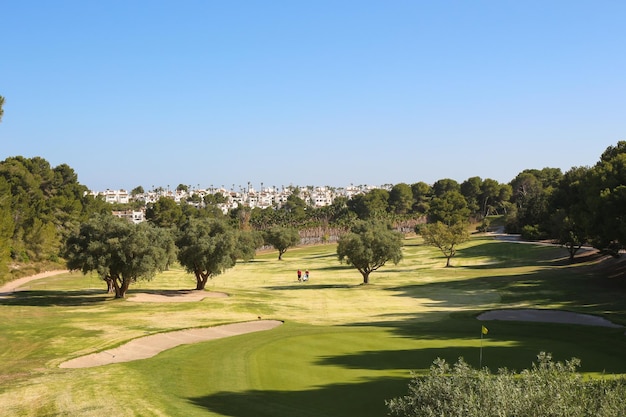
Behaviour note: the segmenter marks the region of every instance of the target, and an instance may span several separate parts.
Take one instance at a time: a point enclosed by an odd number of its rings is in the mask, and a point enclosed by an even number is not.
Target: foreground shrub
[[[403,397],[393,399],[386,401],[391,416],[416,417],[441,417],[445,416],[466,417],[538,417],[583,417],[626,417],[626,380],[621,378],[586,379],[575,370],[580,366],[580,361],[574,358],[564,363],[552,361],[551,355],[543,352],[538,355],[538,360],[530,369],[517,373],[504,369],[498,370],[497,374],[492,374],[485,368],[480,370],[472,369],[461,357],[452,367],[442,359],[436,359],[430,369],[430,375],[425,377],[414,376],[409,386],[409,394]]]

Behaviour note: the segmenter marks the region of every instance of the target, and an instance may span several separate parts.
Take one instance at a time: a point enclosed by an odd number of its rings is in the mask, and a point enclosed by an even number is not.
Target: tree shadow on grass
[[[137,288],[135,289],[129,289],[127,293],[127,297],[132,295],[143,294],[160,295],[166,297],[178,297],[186,295],[198,293],[201,294],[203,290],[196,290],[191,288],[185,289],[141,289]]]
[[[424,302],[426,306],[452,308],[468,306],[482,310],[494,308],[494,301],[483,297],[491,293],[499,298],[497,305],[505,307],[522,304],[538,308],[557,305],[562,309],[594,314],[605,314],[609,312],[616,319],[620,319],[621,324],[626,324],[626,303],[623,296],[625,286],[606,278],[575,273],[567,269],[557,271],[536,271],[525,274],[498,276],[489,276],[458,280],[397,287],[390,289],[397,292],[397,296],[404,297],[425,298],[432,301]]]
[[[188,398],[190,402],[210,412],[225,416],[238,417],[355,417],[382,416],[387,415],[388,411],[385,400],[397,397],[406,394],[409,380],[409,374],[406,378],[381,378],[350,384],[331,384],[300,391],[257,390],[241,392],[221,392],[210,395]]]
[[[324,254],[319,254],[307,256],[302,257],[301,259],[306,260],[310,260],[314,259],[318,260],[322,259],[326,259],[330,258],[337,259],[337,254],[333,253],[326,253]]]
[[[356,271],[356,269],[351,266],[344,264],[338,264],[340,265],[328,266],[324,266],[316,268],[316,271],[330,271],[347,270],[345,271],[351,270]]]
[[[512,369],[527,369],[540,351],[553,353],[556,360],[568,360],[574,357],[582,359],[581,372],[626,373],[626,357],[622,354],[626,348],[626,339],[623,328],[617,328],[559,323],[488,320],[478,320],[475,316],[476,311],[455,313],[438,321],[425,322],[418,317],[401,320],[392,318],[386,322],[362,323],[349,326],[378,327],[386,328],[392,337],[400,337],[415,341],[416,349],[357,351],[353,354],[323,357],[319,361],[319,365],[339,366],[354,369],[380,370],[385,369],[426,369],[437,357],[452,361],[462,357],[472,366],[479,367],[480,344],[484,344],[484,352],[490,359],[481,363],[494,371],[501,367]],[[482,335],[482,326],[488,327],[488,335]]]
[[[267,288],[271,290],[312,290],[335,289],[354,288],[360,285],[336,284],[313,284],[306,282],[294,282],[294,285],[282,286],[272,286]]]
[[[498,241],[486,241],[480,244],[460,249],[459,248],[454,258],[461,263],[463,259],[482,258],[486,258],[491,260],[484,264],[465,266],[463,268],[484,269],[497,267],[500,268],[507,268],[529,266],[551,266],[562,265],[568,254],[567,250],[558,246],[552,246],[538,245],[523,243],[510,243]]]
[[[355,370],[367,370],[364,375],[374,372],[393,372],[407,377],[382,377],[368,380],[366,375],[363,382],[329,384],[299,391],[255,390],[240,392],[223,392],[189,398],[190,402],[210,412],[230,417],[287,417],[291,416],[306,417],[325,417],[379,416],[386,415],[387,411],[383,401],[407,394],[407,388],[413,369],[425,375],[437,357],[453,364],[461,357],[474,368],[484,366],[494,372],[503,367],[517,371],[530,368],[541,350],[552,354],[556,361],[564,361],[576,356],[582,360],[581,372],[626,373],[626,360],[622,357],[623,343],[609,350],[607,355],[596,352],[594,343],[572,344],[575,335],[563,341],[564,326],[543,329],[549,331],[562,327],[553,338],[546,340],[543,334],[531,337],[523,332],[533,331],[527,324],[520,330],[503,323],[494,323],[489,329],[498,335],[484,341],[481,362],[479,334],[453,340],[454,335],[447,335],[451,342],[440,347],[375,351],[364,351],[344,355],[320,357],[315,366],[310,369],[313,373],[317,367],[338,367]],[[492,343],[493,339],[508,342],[508,346],[498,346]],[[524,336],[513,343],[509,340],[512,336],[519,335]],[[475,341],[473,346],[462,345],[462,341]],[[430,332],[435,335],[436,324],[431,323]],[[595,337],[601,333],[592,333]],[[422,336],[428,338],[429,334]]]
[[[470,365],[475,368],[482,366],[491,367],[495,370],[502,367],[517,368],[528,367],[539,352],[531,345],[521,343],[516,346],[503,347],[491,346],[485,343],[483,347],[484,359],[480,365],[480,346],[478,340],[474,346],[456,346],[451,343],[444,347],[362,352],[356,354],[322,358],[317,365],[324,366],[337,366],[350,369],[363,369],[381,371],[393,369],[426,373],[435,360],[439,358],[449,363],[454,363],[461,357]]]
[[[66,291],[54,291],[32,290],[14,292],[6,296],[6,298],[0,298],[0,304],[19,306],[80,306],[97,304],[114,299],[112,294],[108,294],[103,290],[94,290]]]

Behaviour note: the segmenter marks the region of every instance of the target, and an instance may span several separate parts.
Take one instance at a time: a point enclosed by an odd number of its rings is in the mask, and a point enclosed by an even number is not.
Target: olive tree
[[[175,242],[178,249],[177,259],[187,272],[194,274],[196,281],[196,290],[204,290],[208,279],[220,274],[234,266],[238,255],[242,250],[237,243],[237,231],[221,220],[206,218],[190,218],[181,228]]]
[[[278,260],[282,260],[282,255],[286,252],[288,248],[295,246],[299,243],[301,239],[298,230],[293,228],[276,226],[264,232],[263,236],[265,243],[272,246],[279,251]]]
[[[164,197],[160,197],[156,202],[148,204],[146,211],[146,220],[151,223],[159,227],[168,228],[172,228],[178,226],[183,221],[184,217],[183,210],[180,204],[176,203],[172,198]]]
[[[340,238],[337,247],[337,254],[340,262],[344,261],[348,264],[356,268],[363,276],[363,284],[369,284],[369,275],[383,266],[389,261],[395,264],[399,263],[402,258],[403,234],[392,230],[385,223],[364,222],[360,222],[352,227],[351,231]]]
[[[242,231],[238,231],[236,250],[236,258],[245,261],[249,261],[255,258],[257,248],[263,247],[263,242],[264,244],[262,233],[254,230],[248,231]]]
[[[141,223],[137,225],[110,215],[96,215],[88,221],[80,226],[79,230],[68,238],[64,250],[64,254],[68,269],[81,271],[85,274],[95,271],[107,284],[107,291],[115,293],[115,298],[124,298],[131,283],[141,279],[150,280],[159,272],[166,268],[171,259],[173,240],[169,231],[157,228],[148,223]]]
[[[457,223],[450,225],[439,222],[416,226],[416,232],[422,235],[425,244],[438,248],[446,258],[446,267],[450,267],[450,259],[455,256],[458,245],[470,239],[470,237],[465,223]]]

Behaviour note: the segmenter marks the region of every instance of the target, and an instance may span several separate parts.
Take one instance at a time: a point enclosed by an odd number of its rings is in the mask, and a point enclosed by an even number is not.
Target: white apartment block
[[[172,199],[179,204],[197,194],[201,198],[195,198],[195,202],[188,201],[195,206],[204,207],[203,197],[209,194],[220,193],[226,197],[227,202],[219,205],[221,210],[225,213],[240,206],[265,209],[271,207],[280,207],[285,203],[294,190],[291,186],[286,188],[268,187],[257,191],[249,185],[247,189],[240,187],[240,191],[228,190],[223,187],[219,188],[211,188],[210,190],[198,189],[186,191],[182,190],[166,190],[161,188],[145,193],[132,196],[125,190],[107,190],[103,192],[90,191],[89,195],[103,198],[105,202],[126,204],[132,201],[141,201],[145,204],[154,203],[163,197]],[[355,195],[367,192],[377,187],[364,185],[352,186],[343,188],[323,187],[315,187],[311,186],[300,188],[299,197],[305,201],[307,205],[314,207],[322,207],[331,205],[336,197],[341,196],[351,198]],[[127,218],[136,223],[144,221],[144,212],[125,211],[116,213],[119,217]]]
[[[91,191],[86,194],[90,195],[94,197],[103,197],[104,201],[111,204],[116,203],[126,204],[130,202],[130,197],[128,193],[123,189],[119,190],[111,190],[107,189],[107,190],[103,192],[99,192]]]
[[[113,211],[112,214],[117,217],[126,219],[133,223],[137,224],[145,221],[145,215],[144,211],[125,210],[123,211]]]

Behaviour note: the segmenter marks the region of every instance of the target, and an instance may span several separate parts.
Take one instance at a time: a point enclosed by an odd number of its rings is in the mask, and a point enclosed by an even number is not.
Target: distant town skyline
[[[569,0],[509,2],[444,0],[439,2],[396,1],[236,2],[92,2],[62,0],[55,2],[7,2],[3,6],[3,36],[0,93],[6,100],[0,130],[0,160],[12,156],[43,157],[54,166],[65,163],[75,170],[81,183],[92,189],[148,187],[184,184],[224,184],[321,185],[429,183],[448,177],[459,182],[474,176],[508,182],[524,169],[561,168],[595,164],[603,150],[625,138],[626,54],[621,53],[626,42],[623,26],[626,2]]]

